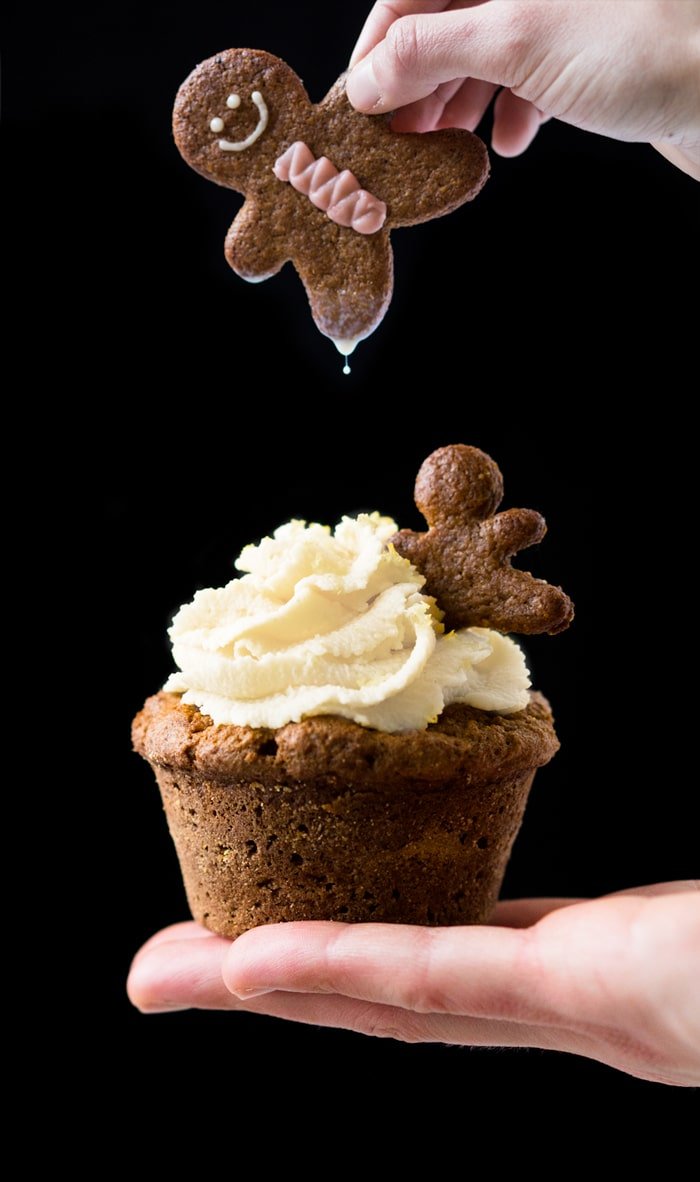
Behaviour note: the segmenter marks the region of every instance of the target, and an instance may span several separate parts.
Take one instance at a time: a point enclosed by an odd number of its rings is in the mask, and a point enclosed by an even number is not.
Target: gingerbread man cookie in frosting
[[[489,627],[501,632],[556,634],[568,627],[574,616],[573,604],[563,590],[511,566],[511,556],[541,541],[547,531],[544,518],[534,510],[514,509],[496,513],[503,497],[503,479],[497,464],[479,448],[453,444],[433,452],[422,465],[415,484],[415,502],[430,527],[423,533],[403,529],[391,539],[399,555],[411,561],[426,578],[424,592],[434,597],[445,614],[445,626],[456,629],[473,626]]]
[[[312,104],[300,79],[283,61],[261,50],[233,49],[216,55],[199,65],[179,89],[173,121],[175,141],[185,160],[203,176],[244,195],[247,199],[226,236],[225,255],[232,268],[243,278],[256,283],[274,275],[290,260],[304,282],[316,326],[346,354],[377,328],[390,303],[393,287],[393,258],[389,231],[447,214],[477,195],[489,175],[488,155],[482,141],[467,131],[449,130],[423,134],[392,133],[388,117],[360,115],[346,98],[344,75],[319,105]]]

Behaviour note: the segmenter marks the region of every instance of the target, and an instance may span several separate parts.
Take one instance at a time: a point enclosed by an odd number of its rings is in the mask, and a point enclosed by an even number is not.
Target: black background
[[[411,492],[415,471],[430,448],[455,440],[491,451],[506,475],[506,505],[530,505],[546,514],[550,535],[525,561],[537,574],[564,585],[578,604],[575,625],[564,636],[527,641],[535,682],[553,700],[563,751],[539,776],[506,881],[507,895],[589,895],[697,872],[686,782],[683,714],[690,704],[674,686],[671,665],[694,645],[675,626],[692,622],[693,601],[682,559],[688,545],[681,490],[682,404],[695,380],[688,298],[688,254],[698,211],[698,188],[644,145],[620,145],[551,123],[524,158],[493,162],[493,177],[479,200],[448,219],[395,234],[396,295],[384,325],[354,356],[352,377],[342,377],[340,356],[314,328],[292,268],[267,284],[251,288],[229,272],[222,241],[240,199],[200,179],[182,163],[170,139],[169,114],[177,85],[197,62],[230,44],[265,48],[289,60],[318,100],[344,66],[366,10],[365,3],[123,3],[117,8],[76,4],[14,13],[7,31],[5,132],[21,176],[21,213],[26,219],[34,316],[45,327],[24,358],[31,369],[52,349],[51,370],[70,390],[45,417],[44,429],[60,431],[57,492],[70,494],[60,533],[85,582],[70,622],[93,760],[78,768],[75,790],[81,811],[96,818],[90,861],[96,907],[86,965],[98,1003],[93,1021],[96,1061],[128,1069],[134,1087],[160,1094],[190,1069],[203,1080],[225,1060],[233,1072],[263,1070],[289,1103],[297,1084],[344,1096],[355,1072],[373,1109],[388,1093],[437,1123],[457,1095],[511,1105],[532,1088],[544,1099],[578,1088],[591,1098],[677,1100],[681,1094],[626,1078],[594,1063],[550,1054],[403,1046],[241,1015],[191,1014],[144,1018],[129,1008],[123,989],[130,956],[154,929],[187,916],[184,897],[151,772],[129,751],[129,719],[171,669],[165,633],[171,613],[199,587],[226,582],[239,548],[292,516],[334,522],[342,513],[375,507],[417,527]],[[76,893],[84,898],[83,865],[76,865]]]

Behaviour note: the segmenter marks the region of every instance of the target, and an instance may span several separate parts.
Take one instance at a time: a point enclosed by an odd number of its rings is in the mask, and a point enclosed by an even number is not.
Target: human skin
[[[517,156],[532,142],[542,122],[554,117],[574,126],[625,141],[648,142],[686,173],[700,180],[700,0],[401,0],[374,4],[353,54],[346,91],[352,103],[364,113],[397,111],[393,126],[400,131],[423,131],[454,126],[474,130],[495,94],[492,148],[502,156]]]
[[[258,927],[231,943],[192,923],[177,924],[157,934],[136,954],[127,988],[133,1004],[145,1013],[194,1009],[242,1010],[409,1042],[437,1042],[475,1046],[534,1047],[583,1055],[646,1080],[681,1086],[700,1086],[700,881],[691,880],[646,887],[593,900],[535,899],[499,903],[490,926],[438,928],[393,925],[302,922]]]

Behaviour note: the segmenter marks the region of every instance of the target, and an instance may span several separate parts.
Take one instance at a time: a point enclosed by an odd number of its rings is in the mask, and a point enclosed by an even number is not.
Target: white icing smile
[[[269,114],[267,106],[261,93],[256,91],[251,94],[251,100],[259,110],[259,121],[253,132],[243,140],[235,142],[220,138],[218,145],[220,150],[228,152],[237,152],[244,151],[255,143],[263,134],[268,124]],[[224,121],[219,116],[215,116],[210,123],[210,128],[213,133],[220,134],[224,129]],[[236,110],[241,104],[240,96],[236,94],[230,94],[226,101],[226,106],[231,110]]]

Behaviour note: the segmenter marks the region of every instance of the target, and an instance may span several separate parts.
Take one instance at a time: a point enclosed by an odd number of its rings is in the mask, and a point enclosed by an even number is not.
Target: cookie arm
[[[429,582],[430,573],[427,567],[429,563],[432,549],[427,533],[421,533],[408,529],[404,529],[393,535],[388,544],[394,547],[399,556],[411,562]],[[437,598],[437,594],[432,587],[424,587],[424,594],[433,595]]]
[[[375,190],[383,195],[389,209],[388,224],[390,229],[418,224],[450,213],[476,197],[488,179],[490,167],[487,150],[479,138],[467,131],[453,129],[426,133],[398,133],[388,130],[387,148],[392,164],[392,171]],[[370,183],[374,180],[370,171]]]
[[[546,521],[537,511],[524,509],[510,509],[484,521],[481,525],[482,532],[486,535],[487,546],[491,553],[500,558],[509,558],[524,549],[541,542],[546,533]]]
[[[536,578],[531,573],[507,566],[500,566],[493,572],[491,586],[492,600],[489,607],[486,625],[504,633],[513,632],[528,635],[547,633],[553,636],[569,627],[574,615],[573,603],[561,588]]]
[[[401,531],[390,539],[399,554],[413,563],[426,579],[424,593],[435,597],[439,606],[445,613],[445,625],[449,630],[475,626],[490,627],[504,633],[555,634],[569,627],[574,614],[573,603],[561,589],[536,578],[526,571],[513,568],[505,557],[494,554],[490,547],[491,539],[482,522],[478,535],[464,530],[434,530],[423,534],[407,530]],[[521,539],[517,548],[523,548]]]
[[[253,201],[247,200],[227,233],[225,245],[225,256],[232,269],[242,278],[250,282],[260,282],[276,274],[289,258],[287,239],[276,237]]]
[[[569,626],[574,614],[573,603],[561,589],[510,565],[509,559],[520,551],[541,541],[546,533],[546,521],[535,510],[511,509],[482,522],[480,528],[485,548],[497,565],[495,578],[502,600],[502,615],[495,624],[498,629],[529,634],[547,633],[556,634]]]

